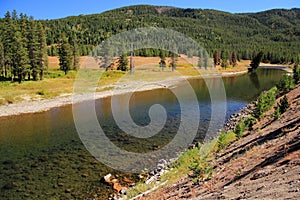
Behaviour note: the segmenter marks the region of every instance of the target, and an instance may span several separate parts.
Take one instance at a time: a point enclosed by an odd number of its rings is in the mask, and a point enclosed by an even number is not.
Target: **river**
[[[74,123],[71,105],[50,109],[45,112],[0,118],[0,175],[1,199],[58,199],[105,198],[112,191],[110,186],[106,184],[100,179],[108,173],[117,174],[131,178],[136,176],[132,174],[121,173],[103,164],[97,160],[88,152],[78,136]],[[106,135],[115,145],[128,151],[139,153],[146,153],[154,151],[168,144],[179,129],[180,122],[180,105],[174,94],[167,89],[157,89],[155,90],[135,93],[130,100],[130,112],[135,123],[142,126],[147,125],[150,121],[148,111],[152,104],[160,104],[166,109],[167,115],[166,123],[162,130],[156,136],[146,139],[140,139],[129,136],[116,125],[111,112],[111,97],[98,100],[96,106],[98,120]],[[252,75],[247,74],[239,76],[223,78],[226,94],[227,118],[239,110],[249,102],[255,99],[260,92],[273,86],[282,76],[283,72],[279,70],[263,69]],[[189,81],[196,93],[199,105],[201,116],[195,141],[201,140],[209,125],[211,116],[211,100],[204,81],[200,79],[191,79]],[[222,124],[215,123],[212,130],[218,130]],[[123,95],[117,97],[121,103]],[[176,90],[184,90],[181,85]]]

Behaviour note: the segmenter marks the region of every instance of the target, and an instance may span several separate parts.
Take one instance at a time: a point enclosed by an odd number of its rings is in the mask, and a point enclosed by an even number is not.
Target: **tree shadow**
[[[249,77],[251,82],[255,87],[256,89],[260,89],[260,85],[257,73],[255,72],[257,71],[254,71],[249,73]]]

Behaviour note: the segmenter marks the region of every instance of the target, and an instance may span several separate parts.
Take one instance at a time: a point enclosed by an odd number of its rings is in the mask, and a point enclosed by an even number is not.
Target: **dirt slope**
[[[270,117],[272,110],[258,124],[254,126],[254,130],[246,133],[240,140],[231,144],[225,149],[215,155],[214,167],[214,171],[212,179],[206,182],[195,185],[189,178],[184,178],[178,183],[169,188],[162,189],[144,198],[147,199],[300,199],[300,85],[296,89],[287,94],[291,106],[277,121]]]

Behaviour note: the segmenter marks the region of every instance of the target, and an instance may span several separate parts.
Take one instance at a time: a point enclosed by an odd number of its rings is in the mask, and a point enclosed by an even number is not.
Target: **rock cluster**
[[[163,159],[161,159],[157,165],[155,169],[151,170],[148,175],[148,177],[145,182],[145,184],[150,184],[150,183],[158,181],[160,177],[164,174],[167,169],[168,171],[168,167],[170,163]]]
[[[255,103],[253,101],[245,106],[238,112],[234,114],[233,113],[225,123],[223,127],[223,131],[226,132],[234,131],[234,130],[238,123],[241,119],[245,119],[251,115],[252,114],[255,107]],[[222,131],[221,129],[220,132]]]

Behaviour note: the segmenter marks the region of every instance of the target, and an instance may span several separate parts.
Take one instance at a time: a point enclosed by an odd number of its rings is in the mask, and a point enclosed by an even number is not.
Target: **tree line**
[[[32,79],[36,81],[43,78],[44,73],[47,68],[48,61],[47,54],[46,36],[44,30],[42,23],[38,21],[35,21],[33,17],[29,17],[22,13],[19,16],[16,11],[11,12],[13,13],[7,12],[1,22],[0,31],[0,73],[3,78],[7,80],[11,80],[21,82],[26,79],[30,80]]]
[[[94,48],[108,39],[113,35],[136,28],[147,27],[155,27],[168,28],[179,32],[193,39],[207,51],[205,53],[194,48],[181,48],[180,44],[170,44],[165,39],[155,38],[162,45],[166,44],[170,47],[177,50],[176,55],[185,54],[190,57],[199,56],[199,67],[211,66],[207,57],[213,57],[215,66],[220,64],[224,69],[230,65],[235,66],[239,60],[254,60],[259,52],[264,52],[260,58],[262,62],[279,63],[299,63],[300,30],[299,21],[300,9],[284,10],[273,10],[259,13],[245,14],[233,14],[219,11],[196,9],[186,9],[140,5],[121,8],[105,12],[101,14],[75,16],[54,20],[36,20],[23,14],[18,15],[16,11],[6,13],[5,17],[0,19],[0,68],[1,76],[7,79],[22,81],[26,79],[31,79],[35,80],[42,79],[47,67],[47,55],[60,57],[60,69],[66,73],[70,70],[79,68],[79,56],[91,54],[96,57],[101,50]],[[164,57],[175,58],[172,52],[161,50],[165,48],[148,48],[142,46],[133,52],[135,56],[161,56],[160,67],[165,68]],[[111,56],[116,56],[118,51],[114,46],[109,44],[105,47]],[[103,58],[108,65],[109,58]]]
[[[192,38],[205,48],[212,58],[217,49],[219,53],[220,60],[232,61],[232,53],[235,53],[236,59],[251,60],[258,52],[263,51],[263,62],[278,63],[294,63],[299,57],[300,33],[299,21],[300,9],[267,11],[265,12],[249,14],[233,14],[219,11],[196,9],[186,9],[140,5],[141,6],[131,6],[108,11],[101,14],[75,16],[54,20],[40,20],[46,28],[48,51],[48,55],[58,55],[57,45],[62,31],[68,36],[74,34],[78,37],[79,55],[86,55],[90,53],[93,48],[113,35],[136,28],[147,27],[154,27],[169,28],[184,34]],[[148,49],[145,48],[135,52],[138,56],[158,56],[162,53],[158,50]],[[185,53],[190,56],[197,56],[198,52],[191,50]]]

